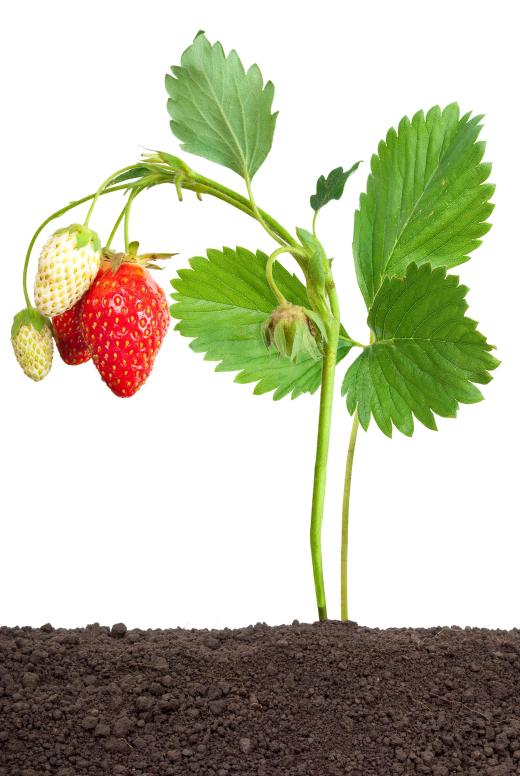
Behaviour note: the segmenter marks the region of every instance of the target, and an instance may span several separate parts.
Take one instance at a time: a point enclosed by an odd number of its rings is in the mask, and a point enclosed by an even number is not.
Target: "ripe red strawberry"
[[[115,272],[109,262],[104,263],[93,284],[85,295],[81,315],[84,336],[88,343],[94,363],[102,378],[118,397],[129,397],[136,393],[148,377],[169,324],[169,310],[165,294],[144,267],[134,261],[125,259]]]
[[[77,365],[86,362],[92,357],[87,343],[83,335],[81,320],[81,311],[84,297],[82,297],[74,306],[65,312],[52,318],[52,322],[57,346],[59,352],[62,359],[66,364],[73,365]]]

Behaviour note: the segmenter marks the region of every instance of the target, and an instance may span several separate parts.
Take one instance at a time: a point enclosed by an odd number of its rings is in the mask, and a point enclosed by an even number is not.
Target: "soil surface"
[[[226,631],[128,630],[122,623],[109,628],[95,624],[79,630],[15,628],[0,628],[0,776],[232,776],[323,776],[383,776],[425,774],[436,776],[507,776],[520,774],[520,630],[500,631],[449,628],[377,630],[332,622],[272,628],[264,625]]]

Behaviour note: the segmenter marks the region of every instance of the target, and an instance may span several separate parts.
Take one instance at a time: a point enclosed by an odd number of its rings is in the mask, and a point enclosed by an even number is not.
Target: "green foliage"
[[[253,65],[246,73],[237,53],[233,50],[226,56],[220,43],[211,45],[203,33],[199,33],[192,44],[182,55],[181,65],[172,67],[172,75],[166,75],[166,88],[169,95],[168,108],[171,118],[171,129],[175,136],[182,141],[182,149],[230,168],[245,178],[252,178],[265,159],[271,147],[277,117],[277,113],[271,113],[274,90],[273,84],[269,82],[264,85],[262,75],[257,65]]]
[[[273,391],[275,400],[290,394],[295,398],[303,393],[316,391],[321,381],[321,359],[302,357],[294,365],[289,358],[279,356],[273,346],[267,348],[262,335],[262,327],[278,304],[265,276],[267,256],[259,251],[255,254],[243,248],[225,248],[221,251],[207,250],[207,258],[197,256],[190,261],[191,269],[179,270],[177,278],[171,282],[175,290],[171,314],[180,321],[176,327],[182,335],[193,338],[191,345],[193,351],[205,353],[205,360],[220,361],[215,371],[238,371],[235,381],[239,383],[257,383],[253,393],[260,394]],[[277,285],[289,302],[308,308],[309,304],[305,288],[298,278],[283,268],[279,263],[275,263],[273,273]],[[350,348],[342,342],[338,355],[338,360],[344,357]]]
[[[385,278],[402,275],[410,263],[429,263],[434,267],[453,267],[466,261],[470,252],[480,245],[479,238],[491,228],[486,220],[494,208],[489,202],[495,187],[485,183],[492,167],[481,162],[486,144],[477,140],[481,127],[481,115],[471,118],[469,113],[460,118],[458,105],[450,104],[442,112],[437,105],[425,115],[420,110],[411,121],[406,117],[401,120],[397,131],[390,129],[385,140],[379,144],[378,155],[372,158],[366,193],[361,195],[359,209],[355,215],[353,248],[358,282],[368,308]]]
[[[317,180],[316,193],[310,197],[310,206],[316,212],[333,199],[339,200],[343,194],[344,188],[347,180],[358,168],[362,161],[357,161],[349,170],[345,171],[340,167],[336,168],[330,172],[326,179],[323,175]]]
[[[476,322],[465,316],[467,289],[456,276],[447,276],[444,268],[433,269],[429,264],[417,265],[411,264],[404,278],[386,278],[373,302],[367,319],[375,341],[367,347],[347,371],[342,390],[347,397],[347,406],[351,414],[357,410],[361,424],[366,431],[372,414],[379,428],[390,437],[393,425],[405,435],[412,435],[414,427],[413,416],[430,429],[437,429],[433,413],[445,417],[455,417],[459,403],[475,403],[484,398],[474,383],[484,384],[490,382],[489,370],[495,369],[499,363],[489,352],[492,348],[476,328]]]

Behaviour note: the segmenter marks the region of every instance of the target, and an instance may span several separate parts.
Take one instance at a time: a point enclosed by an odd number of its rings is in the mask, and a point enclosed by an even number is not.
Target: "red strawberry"
[[[84,296],[74,306],[65,312],[52,318],[52,322],[57,346],[59,352],[62,359],[66,364],[73,365],[77,365],[86,362],[92,357],[86,341],[84,338],[81,325],[81,310]]]
[[[148,377],[169,324],[169,311],[165,294],[144,267],[127,257],[117,270],[113,271],[111,263],[105,261],[93,284],[85,295],[81,315],[84,336],[88,343],[94,363],[102,378],[117,396],[128,397],[136,393]]]

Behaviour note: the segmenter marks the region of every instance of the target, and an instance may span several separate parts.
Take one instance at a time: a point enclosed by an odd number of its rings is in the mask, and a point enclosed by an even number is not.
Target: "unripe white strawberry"
[[[42,314],[53,317],[70,309],[84,294],[89,289],[99,270],[102,263],[102,256],[100,242],[96,233],[82,225],[75,224],[54,233],[44,245],[40,255],[34,290],[36,307]]]
[[[14,318],[11,333],[11,340],[16,358],[25,374],[35,381],[40,381],[47,375],[51,368],[53,355],[53,343],[52,328],[49,320],[33,308],[28,308],[18,313]]]

